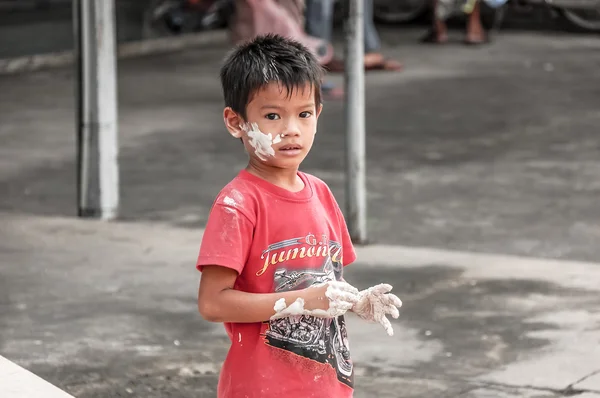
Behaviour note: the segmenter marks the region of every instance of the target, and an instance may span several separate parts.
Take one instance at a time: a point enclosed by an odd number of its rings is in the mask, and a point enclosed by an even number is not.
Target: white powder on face
[[[273,137],[270,133],[266,134],[261,131],[256,123],[252,123],[250,124],[246,124],[244,128],[247,134],[249,143],[255,151],[256,156],[262,161],[266,161],[269,156],[271,157],[275,156],[275,152],[272,146],[273,144],[282,141],[279,137],[279,141],[275,142]],[[277,136],[274,138],[277,139]]]

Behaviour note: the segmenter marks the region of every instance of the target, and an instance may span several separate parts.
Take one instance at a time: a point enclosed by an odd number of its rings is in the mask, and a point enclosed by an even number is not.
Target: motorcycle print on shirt
[[[335,369],[339,381],[353,388],[353,365],[350,354],[344,316],[331,319],[303,315],[277,319],[269,321],[265,336],[266,344],[324,364],[328,364]],[[342,248],[338,242],[332,241],[323,236],[321,242],[317,242],[313,234],[303,238],[291,239],[271,245],[263,253],[263,257],[268,259],[278,255],[285,261],[277,262],[278,267],[274,274],[274,290],[278,292],[303,289],[312,285],[335,280],[341,280],[343,267],[341,254]],[[311,246],[318,249],[312,250],[313,256],[322,258],[322,264],[318,267],[300,269],[296,267],[285,267],[289,260],[299,261],[303,256],[297,257],[298,253],[304,252],[305,256],[309,255]]]

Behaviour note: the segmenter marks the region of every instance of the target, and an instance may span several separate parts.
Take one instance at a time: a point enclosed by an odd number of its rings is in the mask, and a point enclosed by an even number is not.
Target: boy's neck
[[[304,183],[298,175],[298,169],[282,169],[261,165],[255,165],[251,163],[246,167],[246,171],[281,188],[285,189],[292,192],[300,192],[304,187]]]

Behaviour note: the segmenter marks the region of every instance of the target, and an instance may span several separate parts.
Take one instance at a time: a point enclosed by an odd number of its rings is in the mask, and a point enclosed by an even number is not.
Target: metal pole
[[[108,220],[113,219],[118,215],[119,197],[118,148],[117,135],[116,49],[114,0],[73,0],[73,13],[75,32],[75,51],[77,59],[77,122],[78,168],[77,182],[78,216],[83,217],[93,217]]]
[[[346,202],[348,227],[352,239],[355,243],[362,244],[367,242],[366,211],[366,194],[365,115],[364,51],[364,0],[349,0],[349,16],[346,26],[345,89],[346,93],[345,106],[346,140],[347,144],[346,153]]]

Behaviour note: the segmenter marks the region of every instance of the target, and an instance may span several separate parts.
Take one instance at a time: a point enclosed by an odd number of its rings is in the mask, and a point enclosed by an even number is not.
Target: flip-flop
[[[324,82],[322,85],[321,90],[323,94],[323,98],[326,100],[338,100],[343,98],[344,96],[344,89],[336,86],[336,85],[330,82]]]
[[[438,35],[435,29],[430,29],[420,40],[421,43],[426,44],[434,44],[438,45],[445,44],[447,43],[447,39],[445,40],[440,40],[438,39]]]
[[[390,59],[384,58],[380,61],[369,65],[365,65],[365,71],[399,71],[403,69],[403,64],[397,61]]]
[[[326,70],[332,73],[340,73],[344,71],[345,70],[345,66],[344,61],[341,60],[337,58],[332,58],[329,62],[322,66],[326,69]]]
[[[469,46],[478,46],[488,44],[490,43],[490,40],[488,36],[486,36],[483,40],[479,40],[475,41],[466,39],[463,40],[463,44]]]
[[[323,90],[323,98],[328,101],[332,101],[339,100],[343,99],[345,95],[343,88],[337,87],[333,87],[333,88],[325,90]]]

